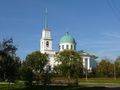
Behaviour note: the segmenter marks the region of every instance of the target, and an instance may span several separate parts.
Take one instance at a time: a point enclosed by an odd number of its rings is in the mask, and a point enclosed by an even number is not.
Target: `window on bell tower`
[[[49,42],[47,40],[46,45],[48,48],[49,46]]]

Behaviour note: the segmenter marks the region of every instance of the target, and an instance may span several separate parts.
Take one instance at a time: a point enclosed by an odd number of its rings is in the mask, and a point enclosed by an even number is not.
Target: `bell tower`
[[[40,42],[40,50],[42,53],[46,53],[53,50],[52,47],[52,43],[51,32],[48,28],[48,18],[47,14],[48,16],[47,10],[47,8],[45,12],[45,16],[44,19],[45,17],[44,25],[45,25],[42,31],[42,36]]]
[[[52,43],[53,39],[51,37],[51,32],[48,27],[48,18],[47,14],[48,16],[47,10],[46,8],[45,14],[44,21],[45,19],[44,24],[44,28],[43,28],[41,37],[40,42],[40,51],[41,53],[45,53],[48,54],[49,62],[47,63],[51,66],[51,70],[54,66],[55,64],[55,59],[54,55],[55,57],[55,52],[52,47]]]

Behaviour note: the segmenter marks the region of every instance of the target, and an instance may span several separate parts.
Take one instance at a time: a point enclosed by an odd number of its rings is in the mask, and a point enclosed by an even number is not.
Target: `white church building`
[[[51,36],[51,32],[48,27],[47,22],[47,15],[46,13],[45,20],[45,27],[43,28],[41,37],[40,42],[40,51],[41,53],[45,53],[49,55],[49,64],[52,68],[56,65],[58,64],[55,62],[55,57],[56,51],[53,50],[53,40]],[[74,38],[68,33],[68,32],[64,34],[60,39],[59,44],[58,42],[59,46],[58,44],[59,49],[58,51],[60,52],[64,50],[76,50],[76,42]],[[92,60],[90,55],[89,54],[84,52],[83,54],[82,52],[81,59],[82,57],[83,67],[86,68],[88,69],[86,70],[90,70],[94,67],[93,63],[93,60]]]

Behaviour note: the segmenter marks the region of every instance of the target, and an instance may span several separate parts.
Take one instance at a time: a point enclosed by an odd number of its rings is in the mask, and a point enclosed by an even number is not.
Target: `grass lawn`
[[[86,81],[85,79],[79,79],[80,85],[81,86],[64,86],[60,85],[62,86],[59,86],[55,85],[57,86],[53,85],[55,86],[51,85],[46,86],[40,85],[26,86],[25,86],[23,82],[18,82],[14,84],[12,84],[10,85],[1,83],[0,86],[0,90],[120,90],[120,87],[118,88],[112,87],[108,87],[110,88],[104,86],[104,84],[108,83],[108,84],[112,83],[113,87],[115,85],[119,85],[120,86],[120,79],[115,80],[111,78],[90,78]],[[102,84],[103,84],[103,86],[98,86]],[[83,84],[83,85],[81,84],[82,82]],[[87,84],[88,82],[89,84],[89,85]],[[93,83],[92,85],[90,84]]]
[[[120,78],[119,78],[115,80],[112,78],[88,78],[88,80],[87,80],[84,78],[78,80],[80,81],[78,82],[83,83],[109,83],[120,84]]]
[[[99,87],[90,87],[76,86],[45,86],[47,87],[39,85],[35,85],[30,87],[27,87],[23,85],[19,84],[15,84],[10,86],[6,85],[0,85],[0,90],[120,90],[120,88],[113,88]]]
[[[39,85],[35,85],[30,87],[27,87],[23,85],[21,87],[20,83],[19,85],[11,85],[11,87],[9,86],[8,88],[8,85],[0,85],[0,90],[109,90],[107,88],[103,87],[85,87],[79,86],[80,87],[75,86],[77,87],[73,86],[45,86],[47,87]]]

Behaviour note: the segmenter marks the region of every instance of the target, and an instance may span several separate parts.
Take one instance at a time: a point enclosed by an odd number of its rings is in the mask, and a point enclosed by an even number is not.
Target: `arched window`
[[[46,45],[48,48],[49,46],[49,42],[47,40]]]

